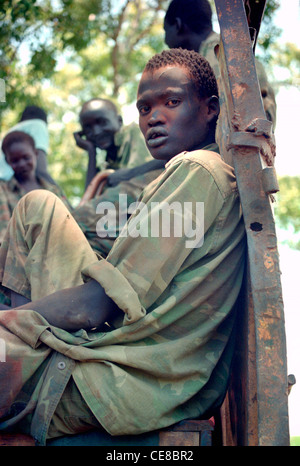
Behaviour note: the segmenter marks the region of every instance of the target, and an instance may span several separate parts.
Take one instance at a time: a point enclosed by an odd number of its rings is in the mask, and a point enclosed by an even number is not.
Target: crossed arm
[[[89,330],[93,328],[98,327],[117,315],[116,313],[124,314],[116,305],[113,300],[108,297],[100,284],[96,281],[92,279],[90,281],[76,287],[60,290],[50,295],[35,301],[24,304],[16,308],[33,310],[37,312],[41,315],[52,325],[68,331],[75,331],[81,329]],[[14,302],[17,303],[19,294]]]

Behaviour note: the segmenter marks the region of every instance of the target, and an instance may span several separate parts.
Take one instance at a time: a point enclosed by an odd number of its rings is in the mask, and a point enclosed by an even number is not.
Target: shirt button
[[[58,366],[57,364],[58,369],[62,370],[65,369],[66,365],[65,362],[62,361],[58,363]]]

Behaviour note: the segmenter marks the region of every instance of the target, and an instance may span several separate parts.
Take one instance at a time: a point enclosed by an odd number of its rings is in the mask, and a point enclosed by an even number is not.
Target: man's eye
[[[100,126],[105,126],[108,122],[108,120],[104,119],[96,119],[95,124],[99,125]]]
[[[180,100],[178,99],[171,99],[167,101],[166,106],[171,107],[177,106],[180,102]]]
[[[141,106],[143,107],[139,107],[138,110],[140,114],[141,115],[145,115],[149,112],[150,108],[149,106]]]

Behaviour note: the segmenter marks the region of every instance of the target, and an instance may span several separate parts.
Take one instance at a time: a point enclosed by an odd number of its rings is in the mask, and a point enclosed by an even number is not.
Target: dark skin
[[[90,330],[94,328],[98,328],[106,322],[109,322],[112,318],[124,314],[107,295],[99,283],[94,280],[91,280],[79,286],[58,291],[50,295],[33,302],[28,302],[16,308],[23,309],[34,310],[44,317],[50,324],[68,331],[74,331],[82,329]],[[14,293],[14,299],[19,300],[19,304],[27,299]]]
[[[96,149],[97,147],[106,151],[106,159],[115,160],[117,155],[118,148],[115,143],[115,135],[120,129],[122,125],[122,119],[110,102],[99,99],[95,99],[86,103],[85,103],[80,113],[80,122],[83,130],[74,133],[74,136],[77,146],[87,151],[89,157],[86,181],[85,187],[87,187],[97,173],[96,156]]]
[[[158,69],[153,72],[144,72],[139,86],[137,100],[137,108],[139,112],[139,124],[149,150],[155,159],[162,159],[167,161],[182,151],[199,149],[215,141],[215,129],[211,122],[216,121],[219,111],[219,102],[216,96],[200,99],[186,69],[176,65]]]
[[[188,151],[201,148],[215,141],[210,122],[217,119],[219,111],[218,99],[214,96],[207,98],[199,99],[188,72],[185,68],[175,65],[161,68],[152,73],[144,72],[141,79],[138,91],[137,106],[139,113],[140,128],[145,138],[152,156],[157,159],[168,160],[184,150]],[[65,290],[58,291],[42,299],[22,305],[18,308],[36,310],[51,324],[70,331],[74,331],[82,328],[87,329],[98,327],[112,319],[118,312],[121,316],[123,311],[119,310],[111,299],[107,296],[99,283],[94,280],[91,280],[85,284]],[[14,293],[13,297],[14,303],[21,303],[15,299],[21,298]]]
[[[212,31],[212,29],[210,25],[204,28],[204,27],[196,32],[191,29],[180,17],[176,17],[174,24],[171,25],[166,19],[164,20],[165,40],[166,45],[170,48],[176,48],[180,47],[185,49],[190,50],[198,51],[202,43],[208,36]]]
[[[209,35],[213,30],[211,24],[208,23],[196,32],[191,29],[188,24],[184,22],[182,18],[176,16],[174,23],[170,24],[166,18],[164,19],[165,42],[169,48],[176,48],[180,47],[184,49],[191,50],[198,52],[203,41],[205,41]],[[265,110],[267,119],[273,122],[274,128],[276,123],[276,108],[274,92],[268,81],[264,70],[259,63],[255,62],[259,72],[258,76],[264,108]]]
[[[7,150],[5,157],[7,162],[12,168],[14,172],[14,175],[21,187],[27,192],[31,191],[35,189],[40,189],[41,187],[36,175],[37,158],[38,154],[35,148],[32,147],[28,141],[22,141],[18,142],[14,142]]]

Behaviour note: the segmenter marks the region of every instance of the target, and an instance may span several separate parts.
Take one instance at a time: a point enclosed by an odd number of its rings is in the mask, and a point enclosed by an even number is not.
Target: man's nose
[[[27,162],[23,159],[21,159],[23,158],[19,159],[15,165],[16,166],[19,168],[21,168],[26,165]]]
[[[159,124],[161,124],[165,122],[165,118],[162,111],[158,109],[155,109],[151,114],[151,115],[148,121],[149,126],[153,126]]]
[[[102,126],[98,124],[94,124],[92,127],[92,133],[93,135],[97,135],[101,134],[101,133],[103,130]]]

